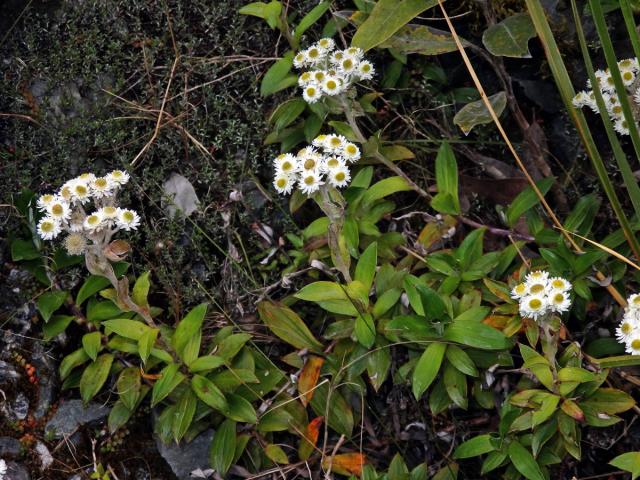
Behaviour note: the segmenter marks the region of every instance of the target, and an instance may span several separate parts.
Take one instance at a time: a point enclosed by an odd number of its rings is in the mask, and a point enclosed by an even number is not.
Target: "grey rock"
[[[13,400],[3,403],[1,409],[7,419],[11,422],[15,422],[23,420],[27,417],[29,409],[29,402],[25,394],[20,391]]]
[[[5,385],[11,383],[15,383],[22,376],[13,364],[0,360],[0,386]]]
[[[156,445],[161,455],[167,462],[179,480],[192,480],[191,472],[198,469],[205,469],[209,468],[209,449],[214,433],[213,429],[209,429],[198,436],[189,443],[181,443],[176,445],[175,443],[165,444],[156,436]]]
[[[27,469],[23,466],[15,462],[7,462],[7,471],[5,477],[10,480],[30,480],[30,476]]]
[[[199,208],[199,201],[194,188],[187,178],[174,172],[163,186],[164,194],[169,198],[168,202],[163,200],[163,205],[169,216],[174,217],[179,211],[185,216],[189,216]]]
[[[90,403],[85,407],[80,399],[74,399],[63,402],[58,409],[53,417],[46,425],[45,429],[46,435],[52,435],[56,438],[62,438],[72,434],[82,425],[104,419],[109,414],[109,409],[97,403]]]
[[[53,400],[55,386],[57,379],[55,367],[52,360],[40,343],[34,344],[31,363],[35,366],[39,380],[38,385],[38,401],[33,415],[35,419],[40,419],[46,414]]]
[[[20,442],[16,439],[11,437],[0,437],[0,457],[5,458],[8,456],[15,457],[19,455],[21,450],[21,446]]]

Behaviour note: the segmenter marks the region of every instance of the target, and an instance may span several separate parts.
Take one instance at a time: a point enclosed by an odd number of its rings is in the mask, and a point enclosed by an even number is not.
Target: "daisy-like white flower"
[[[371,80],[375,74],[375,70],[371,62],[365,60],[360,62],[357,67],[358,77],[362,80]]]
[[[331,38],[326,37],[321,39],[316,44],[326,52],[333,50],[335,47],[335,41]]]
[[[581,108],[585,106],[589,100],[588,92],[584,91],[579,91],[574,97],[572,101],[573,106],[577,108]]]
[[[4,480],[6,478],[3,476],[7,474],[8,468],[5,460],[4,459],[0,459],[0,480]]]
[[[544,295],[529,295],[521,299],[520,306],[520,314],[522,317],[529,318],[536,320],[541,316],[545,314],[548,306],[547,299]]]
[[[303,174],[304,176],[307,172],[319,170],[322,166],[323,162],[323,158],[322,155],[316,152],[310,152],[300,159],[300,164],[299,164],[302,176]]]
[[[80,179],[76,179],[70,187],[71,191],[71,199],[78,202],[82,204],[87,203],[91,198],[91,191],[89,185],[85,181]]]
[[[274,179],[273,183],[274,187],[278,193],[283,194],[290,194],[292,190],[294,185],[294,180],[293,182],[292,176],[282,173],[278,173]]]
[[[321,185],[325,184],[321,179],[321,174],[317,171],[306,171],[301,174],[299,182],[299,187],[302,192],[309,195],[317,191]]]
[[[354,56],[350,55],[345,55],[338,65],[338,71],[342,74],[347,76],[352,74],[357,71],[359,62]]]
[[[68,219],[71,215],[71,210],[69,204],[63,199],[59,197],[47,207],[47,212],[50,217],[60,222]]]
[[[310,47],[304,52],[307,59],[307,62],[311,65],[317,65],[321,63],[325,54],[325,52],[319,47],[314,45]]]
[[[94,233],[102,229],[104,225],[103,222],[103,218],[99,210],[85,217],[83,225],[84,229],[90,233]]]
[[[95,180],[96,176],[92,173],[83,173],[79,176],[74,180],[88,184]]]
[[[312,141],[312,145],[317,148],[320,148],[324,146],[327,136],[328,135],[320,134]]]
[[[349,162],[353,163],[359,160],[361,156],[360,150],[355,144],[350,142],[345,142],[340,151],[342,157]]]
[[[322,96],[322,92],[321,88],[318,84],[314,83],[309,83],[303,90],[303,97],[306,102],[312,104],[317,102]]]
[[[324,159],[323,166],[323,171],[327,173],[333,171],[346,167],[346,162],[342,157],[336,156],[329,156]]]
[[[569,291],[572,287],[571,283],[565,279],[561,277],[553,277],[548,280],[548,285],[552,290],[556,290],[564,292]]]
[[[102,219],[105,224],[110,227],[114,225],[117,221],[118,215],[118,208],[113,206],[106,206],[100,209],[99,209],[97,213]]]
[[[638,62],[637,58],[630,58],[628,59],[624,59],[618,62],[618,66],[620,70],[624,70],[628,69],[636,73],[638,72]]]
[[[310,72],[312,77],[313,82],[314,82],[321,86],[327,76],[327,72],[323,70],[315,70],[317,71]]]
[[[633,338],[639,336],[640,330],[637,319],[633,316],[629,315],[625,315],[622,320],[620,324],[616,330],[616,338],[619,342],[623,343],[627,342]]]
[[[120,209],[116,220],[118,227],[126,231],[135,230],[140,223],[140,218],[138,214],[134,210],[126,209]]]
[[[333,96],[341,93],[342,89],[342,81],[338,77],[334,76],[326,76],[325,80],[322,83],[322,91],[328,95]]]
[[[293,66],[297,68],[301,68],[307,65],[308,61],[307,59],[306,52],[305,51],[301,51],[295,55],[293,61]]]
[[[86,250],[87,246],[87,242],[85,236],[78,233],[71,233],[65,238],[64,243],[66,251],[70,255],[82,255]]]
[[[541,270],[535,270],[537,271],[530,272],[525,278],[525,282],[541,282],[546,283],[549,277],[549,273],[547,271]]]
[[[361,48],[357,47],[351,47],[346,50],[346,54],[353,57],[354,58],[359,61],[364,57],[364,52]]]
[[[347,142],[346,138],[340,135],[327,135],[325,142],[325,149],[332,153],[337,153],[337,154],[341,153],[343,147]]]
[[[113,183],[109,181],[108,177],[98,177],[90,183],[90,187],[93,197],[97,198],[101,198],[106,197],[111,195],[113,191],[114,185]]]
[[[117,185],[122,186],[129,182],[131,176],[126,171],[120,170],[114,170],[108,174],[106,178],[113,186]]]
[[[50,217],[43,217],[39,222],[37,226],[37,232],[40,237],[45,240],[51,240],[57,237],[60,233],[62,229],[59,221]]]
[[[330,183],[333,187],[340,188],[346,187],[349,183],[351,179],[350,171],[347,166],[342,166],[329,171],[327,174]]]
[[[625,351],[630,354],[633,355],[640,355],[640,335],[634,335],[636,336],[632,337],[626,342],[625,347]]]
[[[631,311],[632,310],[640,311],[640,294],[633,294],[627,299],[628,307]]]
[[[73,198],[72,189],[73,185],[72,181],[69,181],[64,184],[61,188],[58,194],[59,197],[63,198],[66,202],[71,202]]]
[[[511,290],[511,297],[515,299],[520,299],[527,295],[528,291],[528,289],[525,283],[523,282],[522,282],[518,284]]]
[[[567,291],[553,290],[548,296],[548,302],[550,310],[554,312],[561,313],[568,311],[571,305],[571,301],[569,295]]]
[[[345,54],[344,52],[340,50],[335,50],[337,51],[332,52],[329,57],[329,60],[331,64],[337,67],[340,63],[343,58],[344,58]]]
[[[629,130],[627,121],[624,119],[618,119],[614,124],[614,129],[621,135],[629,135]]]
[[[39,197],[36,203],[37,209],[40,211],[46,211],[50,205],[54,203],[57,199],[58,198],[54,195],[50,194],[44,194]]]
[[[277,173],[283,173],[289,175],[293,174],[299,167],[297,158],[291,154],[282,154],[277,157],[274,161],[274,165]]]
[[[314,78],[313,77],[312,72],[304,72],[299,76],[298,80],[298,84],[300,87],[304,87],[314,82]]]
[[[636,75],[632,69],[622,69],[620,73],[621,73],[622,80],[624,85],[628,87],[632,85],[636,78]]]

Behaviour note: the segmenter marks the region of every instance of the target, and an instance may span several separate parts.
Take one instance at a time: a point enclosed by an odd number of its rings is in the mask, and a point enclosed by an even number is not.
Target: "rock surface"
[[[103,419],[108,415],[109,409],[97,403],[90,403],[85,407],[81,400],[74,399],[67,401],[60,405],[55,414],[45,427],[46,434],[52,435],[56,438],[62,438],[72,434],[82,425]]]
[[[30,480],[31,478],[26,468],[23,466],[15,462],[7,462],[7,471],[5,476],[7,480]]]
[[[197,436],[194,440],[189,443],[181,443],[177,445],[173,443],[167,445],[162,443],[160,439],[156,438],[156,445],[161,455],[167,462],[179,480],[192,480],[191,472],[198,469],[205,470],[209,468],[209,450],[211,442],[213,438],[214,431],[210,429]]]
[[[0,458],[15,457],[19,455],[21,450],[21,446],[20,442],[16,439],[11,437],[0,437]]]

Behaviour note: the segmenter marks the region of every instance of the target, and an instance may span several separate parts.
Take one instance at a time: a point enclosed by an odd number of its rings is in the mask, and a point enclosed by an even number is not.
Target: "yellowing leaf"
[[[303,368],[298,380],[298,391],[301,396],[300,399],[303,405],[306,407],[311,400],[320,375],[321,368],[324,363],[324,358],[311,355],[308,359]]]
[[[352,475],[361,476],[363,466],[366,462],[366,458],[364,454],[358,453],[348,453],[346,454],[339,454],[332,457],[327,455],[322,462],[323,469],[327,470],[331,467],[331,471],[344,475]]]

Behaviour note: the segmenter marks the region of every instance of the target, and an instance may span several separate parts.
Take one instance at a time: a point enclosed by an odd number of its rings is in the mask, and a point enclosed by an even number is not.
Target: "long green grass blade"
[[[595,26],[602,45],[604,55],[611,75],[614,81],[616,92],[622,107],[624,118],[627,124],[637,158],[640,160],[640,136],[630,103],[617,62],[618,60],[616,56],[606,23],[600,0],[588,0]]]
[[[633,49],[635,56],[640,59],[640,37],[637,31],[632,9],[629,0],[620,0],[620,5],[621,9],[629,36]]]
[[[551,70],[565,106],[576,127],[586,151],[591,160],[599,180],[622,228],[626,239],[635,255],[640,259],[640,246],[631,228],[630,223],[623,210],[600,154],[596,146],[583,113],[579,110],[573,107],[572,100],[575,95],[575,91],[571,82],[569,76],[541,4],[539,0],[525,0],[528,10],[544,49]]]
[[[623,180],[627,189],[636,214],[640,219],[640,188],[634,176],[626,156],[623,150],[608,113],[603,96],[597,87],[593,90],[597,105],[610,143],[619,168],[622,174]],[[585,37],[575,0],[571,0],[571,2],[576,30],[586,69],[592,86],[597,85],[597,80]]]

